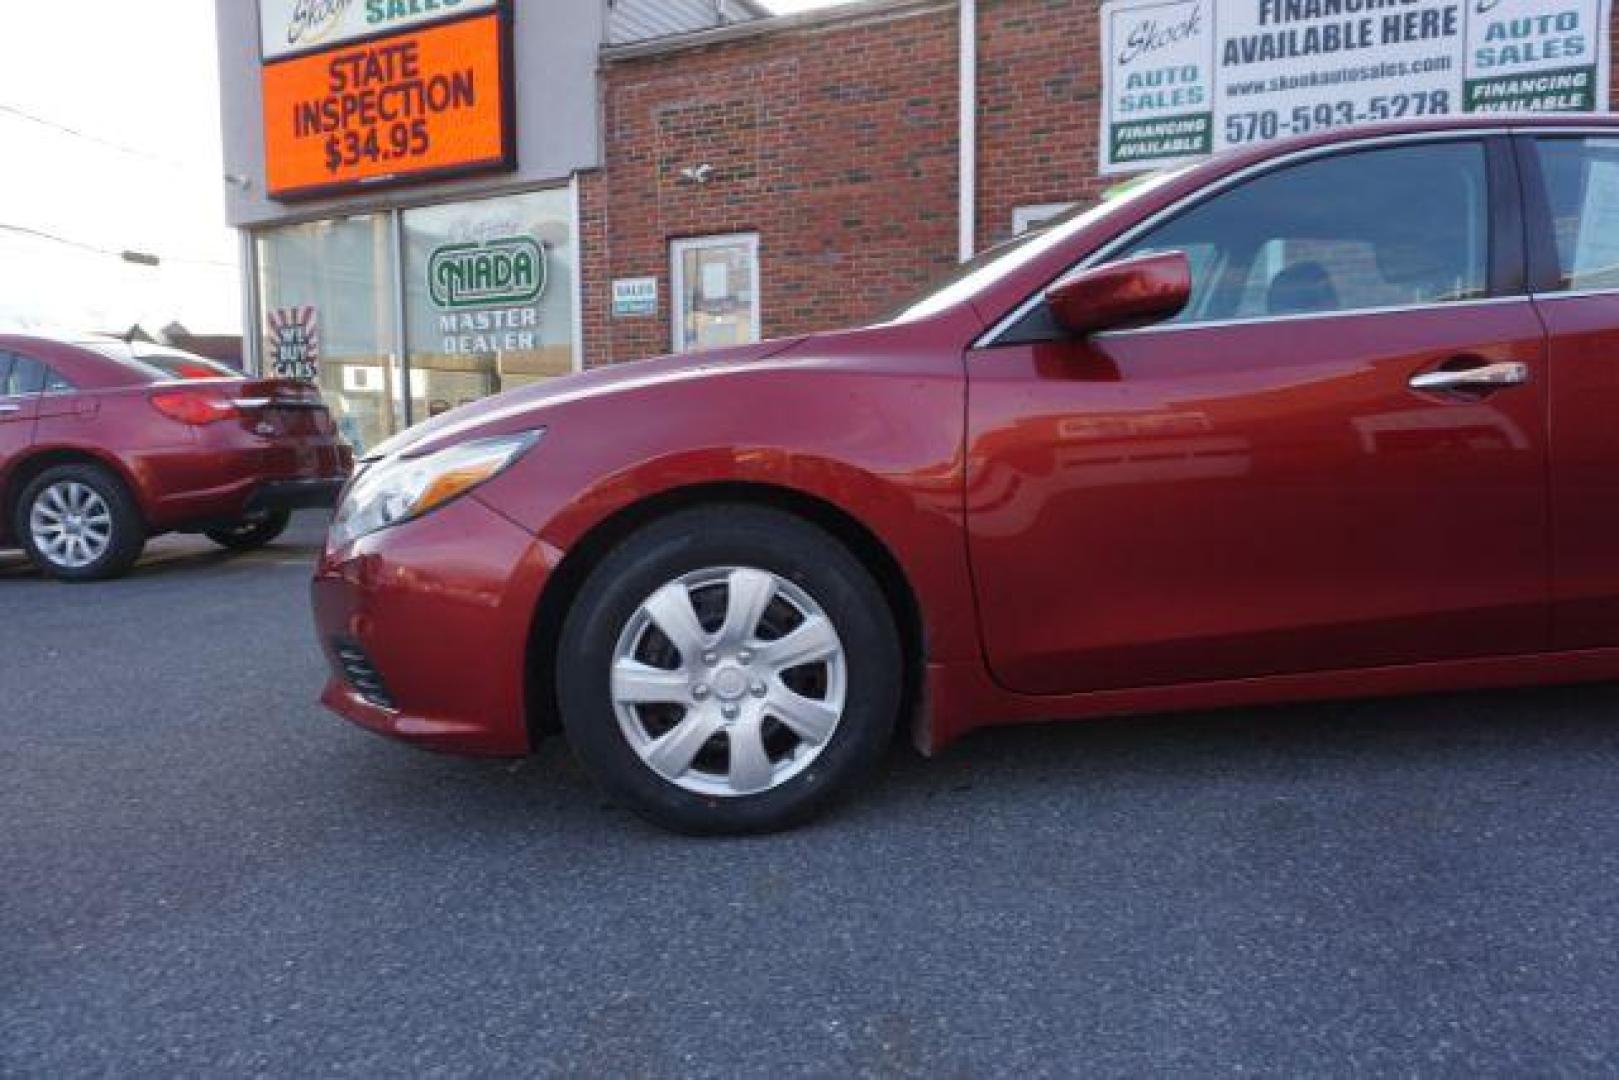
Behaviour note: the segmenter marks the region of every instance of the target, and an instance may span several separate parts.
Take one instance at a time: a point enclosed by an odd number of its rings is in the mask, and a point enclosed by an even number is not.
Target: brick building
[[[406,173],[365,161],[363,138],[347,183],[346,145],[322,131],[308,147],[318,164],[322,136],[332,183],[277,194],[277,156],[294,157],[298,145],[274,131],[287,113],[274,95],[300,65],[335,65],[357,51],[386,55],[390,43],[450,27],[376,29],[338,3],[317,47],[289,43],[303,27],[294,0],[261,0],[257,26],[250,6],[219,0],[230,217],[244,234],[245,311],[253,362],[270,369],[287,350],[275,334],[290,326],[320,349],[309,366],[362,445],[459,402],[572,370],[706,345],[834,327],[873,317],[980,250],[1074,203],[1091,203],[1125,176],[1104,167],[1107,90],[1102,49],[1111,11],[1136,18],[1129,47],[1175,49],[1216,3],[1240,15],[1261,0],[1153,0],[1178,20],[1140,22],[1147,0],[867,0],[775,18],[754,0],[440,0],[455,26],[487,20],[507,34],[505,152],[474,167]],[[450,296],[444,284],[484,266],[509,267],[517,249],[538,251],[543,271],[528,291]],[[1460,14],[1462,0],[1374,0],[1379,5]],[[1592,107],[1606,107],[1608,46],[1590,69],[1604,84]],[[1608,0],[1582,2],[1612,41]],[[411,131],[394,148],[414,147]]]

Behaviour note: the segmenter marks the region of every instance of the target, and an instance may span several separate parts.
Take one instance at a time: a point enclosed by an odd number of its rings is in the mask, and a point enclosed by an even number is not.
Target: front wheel
[[[680,512],[649,525],[620,544],[590,573],[564,625],[556,669],[564,727],[575,752],[600,783],[634,810],[663,827],[694,833],[744,833],[777,830],[806,820],[874,768],[891,742],[900,704],[903,662],[894,621],[882,592],[865,567],[825,531],[786,513],[746,506],[715,506]]]
[[[216,544],[234,551],[247,551],[259,549],[272,543],[282,535],[290,524],[291,512],[284,510],[266,512],[245,519],[230,526],[208,530],[205,535]]]

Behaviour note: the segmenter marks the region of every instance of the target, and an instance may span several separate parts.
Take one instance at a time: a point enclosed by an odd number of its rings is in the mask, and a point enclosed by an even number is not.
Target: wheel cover
[[[753,568],[725,567],[695,571],[668,582],[649,596],[626,623],[614,651],[609,690],[621,731],[640,760],[667,782],[704,796],[741,797],[775,789],[806,770],[831,742],[843,717],[847,687],[847,657],[838,631],[819,604],[800,587],[779,575]]]
[[[36,497],[30,512],[29,524],[31,537],[37,550],[53,565],[68,569],[84,569],[103,557],[111,546],[114,532],[111,510],[102,495],[86,484],[78,481],[64,480],[47,487]]]

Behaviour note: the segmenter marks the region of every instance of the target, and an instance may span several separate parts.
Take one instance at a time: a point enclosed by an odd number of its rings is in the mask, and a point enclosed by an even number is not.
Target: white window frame
[[[762,339],[762,272],[759,253],[759,233],[737,233],[675,239],[670,242],[671,353],[682,353],[693,351],[694,347],[686,347],[684,339],[684,256],[689,252],[741,246],[746,248],[752,264],[753,280],[750,326],[753,343]]]
[[[1020,236],[1036,227],[1044,225],[1053,219],[1071,210],[1079,204],[1075,202],[1053,202],[1018,206],[1013,210],[1013,236]]]

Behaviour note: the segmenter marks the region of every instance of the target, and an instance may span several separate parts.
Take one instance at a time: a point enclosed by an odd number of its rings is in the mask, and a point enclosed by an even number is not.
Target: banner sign
[[[366,38],[414,28],[433,21],[495,8],[501,0],[259,0],[262,60],[269,62]]]
[[[262,72],[267,185],[271,197],[289,199],[327,193],[361,184],[371,185],[490,168],[512,168],[514,160],[506,23],[500,14],[490,14],[270,64]]]
[[[1102,173],[1142,171],[1249,144],[1345,126],[1420,117],[1492,112],[1594,112],[1608,108],[1608,0],[1109,0],[1102,12],[1104,107],[1100,163]]]

